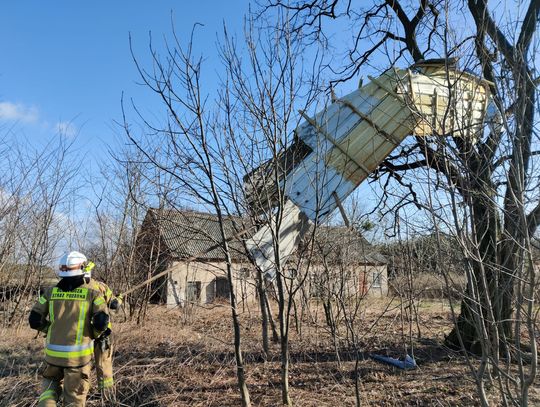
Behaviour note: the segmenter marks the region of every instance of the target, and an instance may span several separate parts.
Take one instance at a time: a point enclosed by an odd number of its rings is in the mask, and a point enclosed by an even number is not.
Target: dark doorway
[[[223,299],[229,299],[230,295],[230,291],[228,279],[225,277],[216,277],[215,282],[215,288],[216,298]]]
[[[201,282],[199,281],[188,281],[187,284],[186,296],[189,303],[196,303],[200,302],[201,286]]]

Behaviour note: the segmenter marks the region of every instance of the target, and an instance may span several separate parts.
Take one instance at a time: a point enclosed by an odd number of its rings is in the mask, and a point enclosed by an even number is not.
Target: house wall
[[[207,263],[197,262],[173,262],[167,284],[167,293],[166,302],[167,306],[173,307],[179,305],[183,306],[189,303],[205,304],[214,302],[216,299],[216,290],[219,286],[215,279],[226,278],[226,262],[211,262]],[[233,265],[233,284],[238,304],[240,304],[244,301],[250,301],[255,299],[256,288],[254,278],[254,270],[252,265],[239,263]],[[200,291],[197,299],[193,297],[194,291]],[[192,301],[187,301],[191,291]]]
[[[380,297],[386,296],[388,293],[388,286],[387,265],[370,265],[368,266],[362,267],[362,272],[366,273],[367,280],[368,294],[369,296]],[[378,275],[380,278],[376,279]]]
[[[358,265],[342,267],[337,266],[333,267],[331,265],[327,271],[322,265],[312,265],[308,282],[310,295],[316,297],[323,295],[325,291],[343,295],[346,298],[365,294],[369,296],[378,297],[386,296],[388,292],[387,265]]]
[[[188,304],[209,304],[216,300],[217,279],[226,278],[226,262],[220,262],[204,263],[200,262],[173,262],[167,284],[166,304],[170,307],[181,306]],[[326,274],[322,266],[311,266],[311,275],[308,280],[310,295],[317,296],[317,286],[321,284],[321,275],[329,275],[331,281],[323,283],[334,291],[343,290],[346,297],[365,293],[369,296],[378,297],[386,296],[388,292],[387,265],[363,265],[349,266],[343,274],[343,269],[337,268]],[[256,297],[256,290],[253,265],[239,263],[233,265],[233,272],[234,276],[233,283],[238,303],[253,301]],[[187,301],[191,291],[192,301]],[[246,272],[250,274],[246,279]]]

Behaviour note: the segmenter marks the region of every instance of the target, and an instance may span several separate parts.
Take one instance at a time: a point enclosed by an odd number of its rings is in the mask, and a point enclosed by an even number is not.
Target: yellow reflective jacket
[[[45,360],[52,365],[67,367],[83,366],[91,360],[93,351],[93,339],[96,335],[91,324],[92,317],[101,311],[107,312],[106,302],[100,291],[95,289],[95,285],[91,279],[89,283],[85,283],[71,291],[63,291],[57,287],[47,288],[32,309],[49,320],[45,348]]]
[[[105,300],[107,305],[109,306],[111,301],[115,298],[121,303],[121,298],[114,296],[113,292],[108,286],[108,285],[103,282],[96,280],[90,280],[92,281],[90,282],[94,284],[94,289],[100,292],[102,296],[103,296]]]
[[[113,292],[109,287],[108,285],[103,282],[96,280],[90,280],[92,281],[90,282],[94,284],[94,289],[100,292],[104,299],[108,308],[110,305],[112,300],[116,298],[120,305],[122,303],[122,299],[121,296],[119,297],[114,296]],[[108,328],[112,328],[112,323],[113,322],[109,321],[108,326]],[[111,310],[109,310],[110,314]]]

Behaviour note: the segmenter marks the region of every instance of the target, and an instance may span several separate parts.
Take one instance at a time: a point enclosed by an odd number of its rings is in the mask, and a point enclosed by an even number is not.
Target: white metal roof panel
[[[435,66],[429,66],[419,73],[408,70],[390,70],[378,78],[372,78],[370,83],[326,107],[312,118],[306,116],[306,121],[295,130],[299,138],[313,150],[298,164],[292,168],[280,186],[292,202],[287,204],[287,212],[292,214],[284,222],[284,230],[280,237],[285,251],[279,254],[288,257],[287,250],[292,252],[302,230],[297,227],[301,211],[310,219],[322,221],[337,207],[334,194],[342,201],[410,134],[422,136],[451,134],[475,140],[481,130],[489,98],[489,91],[486,82],[468,74]],[[267,258],[272,236],[268,227],[263,227],[253,243],[254,248],[259,244],[264,246],[263,252],[258,252],[259,259]]]

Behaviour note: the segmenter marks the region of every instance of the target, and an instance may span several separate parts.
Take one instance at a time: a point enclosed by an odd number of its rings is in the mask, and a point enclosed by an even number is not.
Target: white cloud
[[[55,131],[59,134],[69,138],[73,137],[77,134],[78,130],[76,126],[72,123],[71,122],[61,121],[62,122],[57,122],[55,126]]]
[[[17,103],[5,102],[0,102],[0,120],[11,121],[19,121],[27,123],[32,123],[37,122],[39,118],[39,114],[37,108]]]

